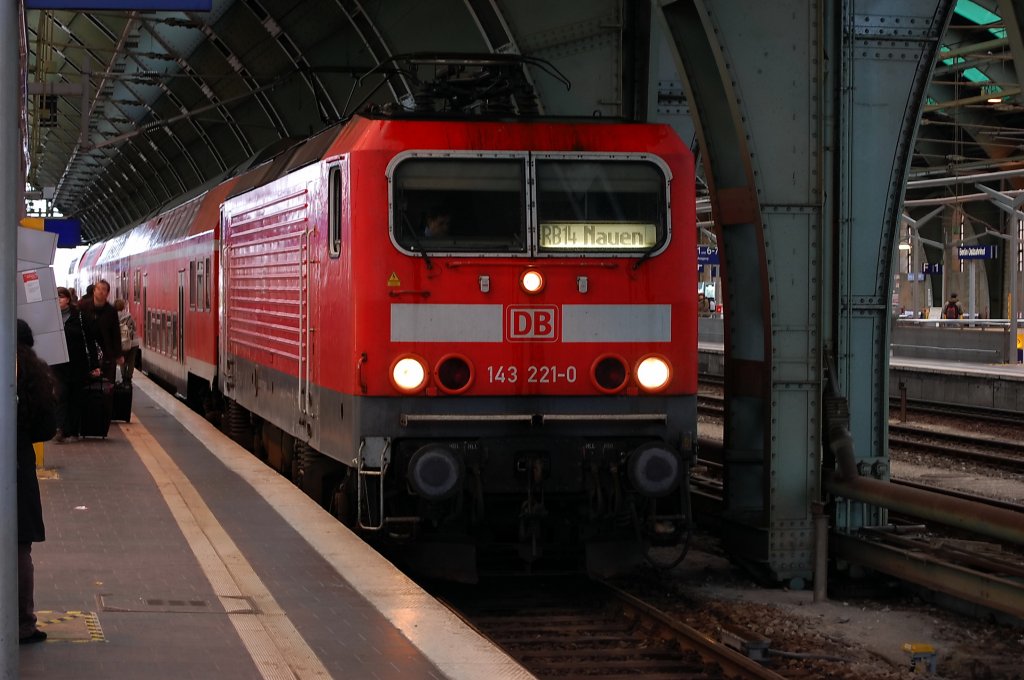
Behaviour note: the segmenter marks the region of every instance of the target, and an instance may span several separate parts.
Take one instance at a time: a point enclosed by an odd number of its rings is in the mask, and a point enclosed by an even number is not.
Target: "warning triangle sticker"
[[[399,287],[401,284],[400,280],[396,272],[392,272],[386,284],[390,287]]]

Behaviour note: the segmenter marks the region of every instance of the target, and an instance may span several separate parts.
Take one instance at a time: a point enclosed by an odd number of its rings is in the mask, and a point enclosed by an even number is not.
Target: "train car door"
[[[183,268],[178,271],[178,308],[174,330],[176,350],[175,353],[176,358],[179,363],[184,363],[184,328],[186,297],[185,289],[186,285],[186,273]]]
[[[152,337],[147,297],[148,279],[148,272],[142,276],[142,287],[141,294],[142,314],[144,333],[143,344],[151,347]]]

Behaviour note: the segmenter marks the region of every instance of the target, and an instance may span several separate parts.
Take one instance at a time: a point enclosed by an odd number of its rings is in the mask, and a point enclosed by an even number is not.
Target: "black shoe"
[[[19,644],[31,644],[45,641],[47,638],[47,633],[37,629],[28,636],[19,638]]]

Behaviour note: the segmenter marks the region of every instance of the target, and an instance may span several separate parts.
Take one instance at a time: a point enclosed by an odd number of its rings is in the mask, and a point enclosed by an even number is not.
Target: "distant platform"
[[[945,403],[951,405],[1014,411],[1024,410],[1024,364],[977,363],[945,360],[890,357],[889,395],[898,398],[904,390],[908,399]],[[698,366],[700,374],[724,375],[724,348],[721,343],[700,342],[698,346]]]

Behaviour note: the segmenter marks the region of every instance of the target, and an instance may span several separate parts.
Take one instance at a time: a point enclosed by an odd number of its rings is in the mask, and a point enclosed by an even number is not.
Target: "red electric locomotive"
[[[91,249],[83,259],[83,275],[118,280],[144,318],[144,366],[197,402],[208,392],[224,395],[226,430],[248,443],[349,524],[403,546],[422,570],[458,577],[451,564],[473,565],[478,548],[517,553],[532,562],[571,550],[585,556],[592,571],[608,572],[638,559],[648,545],[680,543],[691,525],[687,472],[696,436],[696,308],[694,162],[688,149],[667,126],[595,121],[501,119],[404,112],[353,117],[266,163],[110,241],[98,256]]]

